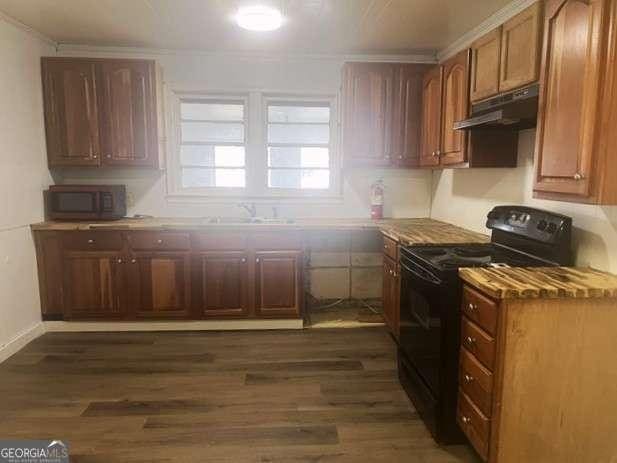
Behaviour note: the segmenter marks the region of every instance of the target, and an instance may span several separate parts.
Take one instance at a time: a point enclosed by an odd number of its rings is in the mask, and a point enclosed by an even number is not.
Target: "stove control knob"
[[[557,225],[554,223],[550,223],[547,228],[546,231],[550,234],[554,234],[557,230]]]
[[[545,220],[542,220],[538,223],[537,228],[538,230],[543,231],[547,228],[548,224]]]

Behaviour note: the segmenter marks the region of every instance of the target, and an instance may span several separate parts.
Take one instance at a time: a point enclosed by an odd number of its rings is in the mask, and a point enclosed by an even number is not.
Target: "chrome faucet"
[[[257,208],[255,203],[241,203],[237,206],[244,209],[249,213],[251,218],[255,218],[257,214]]]

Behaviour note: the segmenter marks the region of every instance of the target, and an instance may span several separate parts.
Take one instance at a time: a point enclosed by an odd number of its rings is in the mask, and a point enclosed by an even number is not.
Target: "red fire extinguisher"
[[[379,179],[371,185],[371,219],[383,219],[384,192],[384,188],[383,179]]]

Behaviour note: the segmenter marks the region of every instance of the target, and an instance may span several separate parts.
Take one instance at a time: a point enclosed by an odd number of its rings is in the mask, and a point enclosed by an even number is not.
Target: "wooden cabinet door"
[[[392,124],[395,72],[395,66],[390,64],[374,63],[349,63],[345,65],[343,76],[343,99],[344,113],[342,122],[343,126],[343,143],[345,166],[389,166],[392,161]]]
[[[42,58],[42,69],[44,107],[48,161],[49,167],[74,166],[96,166],[100,165],[99,114],[95,77],[95,62],[86,60]]]
[[[423,77],[422,129],[420,165],[424,167],[432,167],[440,165],[440,158],[441,127],[442,119],[441,115],[442,105],[442,66],[436,66]]]
[[[113,166],[141,166],[158,167],[158,146],[156,100],[155,65],[153,61],[133,60],[101,60],[100,65],[100,79],[103,113],[102,124],[102,142],[103,164]]]
[[[249,315],[248,261],[247,253],[243,252],[211,252],[205,253],[195,258],[196,263],[195,272],[199,281],[196,288],[199,292],[196,298],[199,315],[207,318],[244,317]]]
[[[71,251],[64,254],[64,280],[63,287],[65,306],[65,319],[78,319],[95,318],[108,319],[121,318],[125,316],[124,293],[124,260],[121,254],[117,252],[103,252]]]
[[[471,90],[470,97],[473,102],[481,100],[496,95],[499,91],[500,69],[501,43],[501,27],[498,27],[473,43],[471,47],[472,51],[471,80]]]
[[[398,340],[399,336],[400,304],[400,273],[397,263],[384,255],[383,274],[383,287],[382,298],[384,322],[394,337]]]
[[[447,61],[443,65],[443,90],[441,156],[441,164],[446,165],[464,163],[467,159],[467,144],[468,132],[463,130],[454,130],[453,123],[467,118],[469,113],[469,74],[470,50],[465,50]]]
[[[425,65],[410,64],[400,66],[397,72],[394,106],[392,150],[394,164],[399,167],[417,167],[419,164],[422,123],[422,91],[423,75],[427,68]]]
[[[131,316],[135,318],[187,318],[190,313],[190,254],[186,252],[134,252],[126,265],[127,281],[127,301]]]
[[[529,84],[538,80],[541,47],[542,1],[535,3],[519,14],[505,23],[502,27],[499,92],[506,92]]]
[[[265,251],[256,253],[255,281],[256,299],[256,315],[263,317],[291,317],[298,318],[301,314],[301,306],[303,298],[302,267],[302,251]]]
[[[569,194],[584,198],[590,195],[590,174],[594,157],[593,151],[596,132],[597,107],[599,95],[602,20],[609,3],[604,0],[548,0],[546,10],[540,97],[536,141],[536,175],[534,188],[536,192]]]

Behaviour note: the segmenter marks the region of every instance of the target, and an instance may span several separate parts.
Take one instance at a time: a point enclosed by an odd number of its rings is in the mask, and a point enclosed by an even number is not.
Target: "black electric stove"
[[[458,277],[458,269],[464,267],[531,267],[571,265],[571,236],[572,220],[568,217],[541,210],[518,206],[498,206],[488,213],[486,227],[492,230],[491,243],[401,247],[400,253],[401,274],[400,337],[398,356],[400,381],[438,443],[457,443],[466,440],[456,422],[456,404],[458,388],[458,359],[459,355],[462,283]]]

